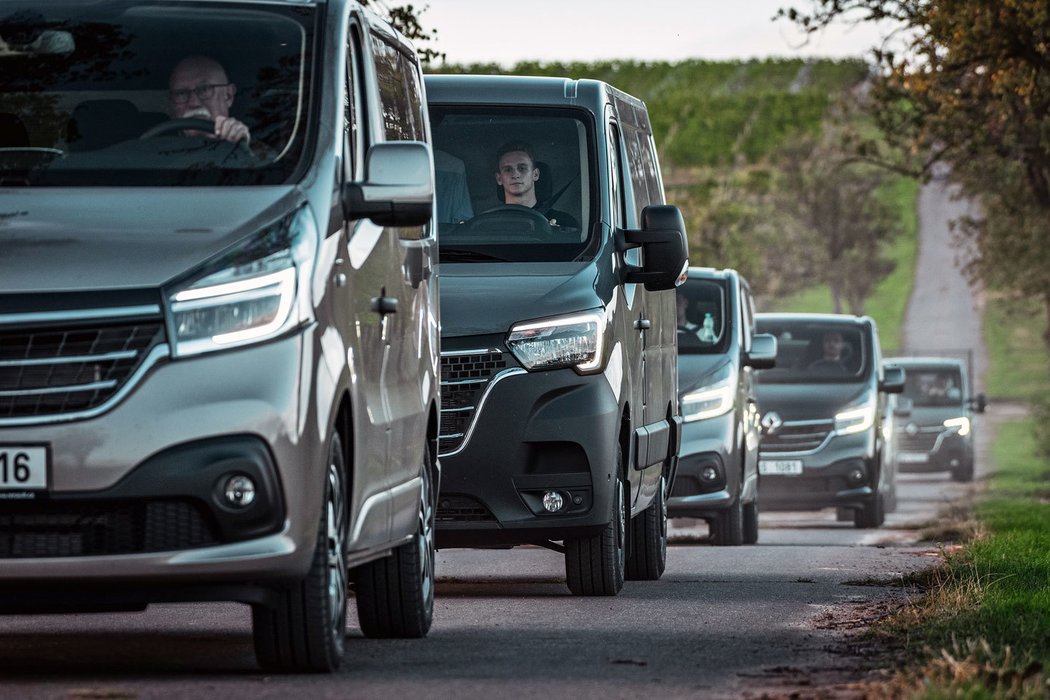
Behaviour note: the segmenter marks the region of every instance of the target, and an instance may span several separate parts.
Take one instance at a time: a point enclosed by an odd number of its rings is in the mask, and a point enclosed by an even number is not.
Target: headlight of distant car
[[[732,410],[735,402],[736,386],[732,372],[732,364],[725,364],[722,369],[712,374],[702,386],[683,395],[680,400],[681,412],[684,421],[689,422],[711,418],[723,415]]]
[[[548,370],[571,367],[582,373],[598,371],[602,365],[607,322],[603,313],[594,311],[540,321],[518,324],[512,328],[507,338],[507,346],[527,370]]]
[[[840,435],[844,435],[864,432],[873,426],[875,409],[872,404],[862,406],[841,412],[835,415],[835,432]]]
[[[947,428],[955,428],[959,436],[965,436],[969,434],[971,426],[968,417],[964,416],[943,421],[943,426]]]
[[[198,275],[167,292],[167,300],[171,315],[173,355],[179,357],[244,345],[270,339],[309,320],[313,316],[303,266],[312,263],[317,244],[317,230],[314,218],[305,206],[294,213],[210,263]]]

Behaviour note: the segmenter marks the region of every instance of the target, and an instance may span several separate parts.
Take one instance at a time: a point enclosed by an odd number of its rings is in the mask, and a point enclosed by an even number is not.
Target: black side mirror
[[[977,413],[984,413],[987,406],[985,394],[979,392],[977,395],[969,400],[973,410]]]
[[[629,229],[618,232],[617,247],[621,252],[641,246],[643,263],[641,267],[628,266],[624,281],[631,283],[642,283],[649,292],[673,289],[684,280],[688,264],[688,247],[684,220],[679,209],[672,205],[651,205],[644,208],[641,216],[642,226],[640,230]]]
[[[898,394],[903,392],[905,385],[905,373],[903,368],[892,366],[884,366],[883,377],[879,384],[879,390],[885,393]]]
[[[364,181],[347,183],[343,186],[341,201],[345,218],[349,220],[368,218],[378,225],[403,227],[422,226],[429,222],[433,215],[434,182],[429,147],[421,141],[379,142],[369,149],[366,158]]]
[[[776,364],[777,348],[777,341],[776,337],[770,334],[757,334],[752,337],[750,350],[746,355],[745,360],[745,364],[755,369],[770,369],[774,368]]]

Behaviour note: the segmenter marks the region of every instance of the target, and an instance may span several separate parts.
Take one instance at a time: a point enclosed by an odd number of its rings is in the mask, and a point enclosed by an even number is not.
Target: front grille
[[[184,550],[217,544],[219,540],[203,506],[188,500],[145,501],[87,505],[50,502],[8,502],[0,504],[0,559],[118,555]]]
[[[812,451],[822,446],[834,428],[834,420],[825,421],[786,422],[782,425],[772,434],[764,434],[761,439],[760,452],[771,454]]]
[[[492,513],[480,502],[470,497],[464,496],[446,496],[439,500],[436,516],[437,522],[495,522],[496,520]]]
[[[898,433],[898,449],[901,451],[912,452],[932,452],[936,446],[942,430],[941,428],[926,428],[913,435],[908,434],[906,431],[902,430]]]
[[[138,368],[150,350],[163,339],[163,324],[158,320],[147,322],[125,322],[97,323],[91,326],[53,326],[37,328],[0,330],[0,419],[57,416],[89,410],[102,405],[119,391]]]
[[[473,420],[480,400],[493,377],[508,366],[502,351],[494,350],[459,354],[443,354],[441,358],[441,414],[439,444],[439,453],[444,454],[454,451],[460,447]]]

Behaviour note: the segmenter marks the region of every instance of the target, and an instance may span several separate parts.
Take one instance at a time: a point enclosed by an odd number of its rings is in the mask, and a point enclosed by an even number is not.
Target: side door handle
[[[634,324],[635,329],[642,331],[649,330],[651,327],[651,321],[648,319],[637,319]]]
[[[383,316],[397,312],[398,308],[398,299],[391,297],[380,296],[371,299],[371,310]]]

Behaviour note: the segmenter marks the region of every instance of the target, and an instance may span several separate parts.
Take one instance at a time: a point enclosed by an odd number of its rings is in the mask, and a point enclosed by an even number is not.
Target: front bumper
[[[620,412],[617,396],[605,374],[582,376],[569,369],[544,372],[512,372],[492,381],[473,421],[468,439],[450,453],[442,454],[442,481],[438,508],[437,541],[439,547],[516,545],[586,536],[600,531],[610,520],[619,450]],[[566,505],[558,513],[547,513],[542,506],[543,494],[551,489],[563,495]]]
[[[908,445],[900,446],[896,456],[898,471],[910,473],[923,473],[949,471],[959,468],[967,469],[972,465],[974,457],[972,441],[954,431],[945,430],[938,438],[931,450],[909,449]]]
[[[784,453],[760,453],[760,469],[763,460],[796,460],[802,462],[802,473],[794,475],[761,474],[759,492],[763,510],[817,510],[827,507],[858,508],[870,501],[876,492],[879,476],[878,465],[875,458],[875,440],[873,431],[864,433],[831,436],[817,451],[802,454]],[[850,478],[850,472],[857,469],[863,470],[863,479]]]
[[[0,444],[47,444],[51,457],[50,484],[46,491],[0,499],[0,589],[116,583],[143,585],[207,585],[301,577],[308,570],[314,547],[322,499],[324,455],[310,402],[303,400],[304,387],[311,387],[310,369],[302,367],[303,344],[310,341],[310,331],[266,344],[179,360],[158,362],[118,405],[101,415],[86,420],[0,428]],[[230,473],[250,476],[256,485],[256,501],[240,510],[223,505],[222,487]]]
[[[682,443],[677,474],[671,496],[668,500],[668,515],[674,517],[709,518],[735,504],[740,496],[742,477],[740,473],[744,459],[736,447],[736,415],[731,411],[723,416],[683,424]],[[701,476],[706,467],[714,468],[719,476],[709,481]]]

